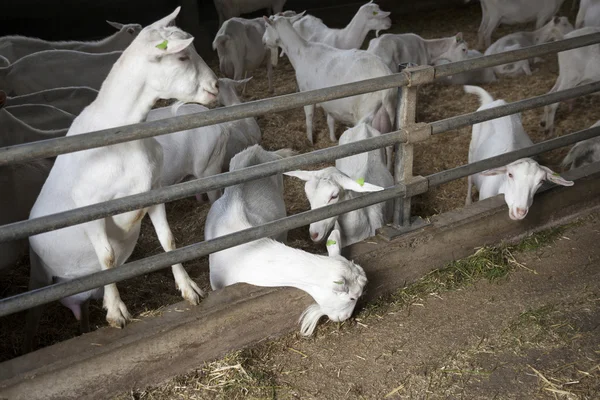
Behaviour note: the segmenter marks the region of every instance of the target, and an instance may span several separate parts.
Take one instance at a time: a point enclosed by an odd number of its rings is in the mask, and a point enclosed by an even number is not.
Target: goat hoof
[[[193,305],[198,305],[201,297],[204,297],[204,293],[198,286],[194,281],[188,278],[184,284],[179,287],[183,298]]]
[[[131,316],[128,311],[125,305],[121,302],[118,306],[113,308],[113,309],[108,311],[106,318],[107,321],[111,327],[122,329],[131,319]]]

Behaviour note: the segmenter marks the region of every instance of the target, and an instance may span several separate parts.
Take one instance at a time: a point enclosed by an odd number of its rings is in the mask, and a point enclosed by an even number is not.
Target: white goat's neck
[[[285,52],[295,70],[297,69],[297,66],[301,61],[304,50],[309,44],[305,39],[301,37],[297,31],[293,27],[287,20],[278,26],[278,32],[280,40],[280,45]]]
[[[103,83],[96,99],[88,108],[93,110],[96,120],[103,118],[105,126],[119,126],[136,123],[144,120],[152,107],[158,99],[157,93],[149,88],[146,84],[146,77],[143,65],[144,60],[137,60],[135,56],[125,51],[114,65],[106,79]]]
[[[443,54],[449,49],[455,39],[453,36],[448,38],[434,39],[423,39],[429,56],[429,61],[432,62],[437,60]]]
[[[366,37],[368,33],[367,25],[364,16],[361,12],[361,10],[359,10],[352,19],[347,26],[339,31],[339,36],[344,42],[349,43],[349,47],[356,48],[360,48]]]
[[[273,287],[285,286],[298,288],[307,292],[312,295],[324,285],[328,286],[333,283],[329,281],[336,274],[332,270],[341,262],[337,259],[325,256],[315,255],[298,249],[294,249],[272,239],[262,239],[248,245],[242,250],[245,254],[244,259],[238,270],[238,281],[260,286]]]

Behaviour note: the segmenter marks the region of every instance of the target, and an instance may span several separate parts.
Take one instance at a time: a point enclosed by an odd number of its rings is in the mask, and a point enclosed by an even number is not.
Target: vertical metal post
[[[396,128],[399,129],[416,124],[416,116],[417,86],[398,87],[398,100],[396,118]],[[405,182],[409,182],[413,176],[413,143],[397,143],[395,146],[394,179],[395,183]],[[411,221],[411,197],[395,199],[394,205],[393,226],[398,229],[410,227]],[[399,72],[401,72],[410,65],[407,64],[399,64]]]

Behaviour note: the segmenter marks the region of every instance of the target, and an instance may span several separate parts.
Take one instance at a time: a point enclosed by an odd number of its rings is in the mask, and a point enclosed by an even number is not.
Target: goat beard
[[[308,336],[312,335],[321,317],[326,315],[321,310],[320,306],[317,304],[313,304],[306,309],[301,315],[298,322],[302,325],[300,331],[303,336]]]

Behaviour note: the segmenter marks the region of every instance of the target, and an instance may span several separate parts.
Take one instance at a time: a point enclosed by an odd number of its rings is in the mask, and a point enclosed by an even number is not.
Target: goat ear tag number
[[[334,240],[327,240],[326,245],[327,246],[329,246],[337,244],[338,243]]]
[[[334,281],[332,282],[336,284],[343,285],[344,283],[344,281],[342,280],[338,281]]]
[[[355,181],[362,187],[363,186],[364,186],[365,181],[364,178],[360,178]]]
[[[164,40],[164,41],[157,45],[156,44],[156,48],[160,49],[161,50],[166,50],[168,45],[168,41],[166,40]]]

